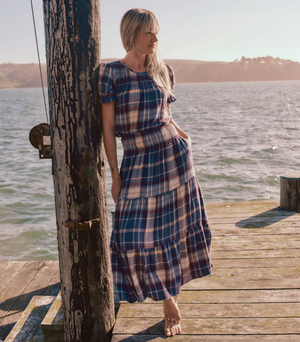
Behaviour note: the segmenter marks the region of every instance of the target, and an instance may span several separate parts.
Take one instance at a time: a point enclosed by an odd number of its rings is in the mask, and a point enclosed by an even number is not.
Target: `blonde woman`
[[[172,336],[181,332],[181,318],[177,302],[181,286],[190,280],[211,274],[210,246],[211,234],[201,192],[193,167],[190,138],[173,120],[170,108],[171,103],[175,101],[174,92],[174,71],[160,59],[158,53],[158,40],[159,24],[155,15],[151,11],[140,9],[132,9],[125,13],[121,21],[120,32],[126,55],[122,60],[100,65],[99,82],[99,89],[102,112],[104,143],[112,178],[112,196],[116,204],[114,225],[111,240],[111,259],[115,285],[121,301],[142,302],[148,297],[156,301],[163,301],[163,306],[165,321],[165,336]],[[116,146],[116,135],[121,137],[124,153],[120,173],[118,169]]]

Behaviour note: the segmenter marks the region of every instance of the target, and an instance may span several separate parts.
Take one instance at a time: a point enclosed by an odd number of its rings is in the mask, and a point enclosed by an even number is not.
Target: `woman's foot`
[[[163,305],[164,317],[167,323],[167,320],[176,324],[179,324],[181,320],[181,318],[179,310],[175,300],[173,297],[172,297],[165,300],[163,300]]]
[[[173,336],[180,333],[181,331],[181,325],[179,323],[177,324],[171,321],[168,321],[166,318],[165,321],[165,334],[167,337],[172,336]]]

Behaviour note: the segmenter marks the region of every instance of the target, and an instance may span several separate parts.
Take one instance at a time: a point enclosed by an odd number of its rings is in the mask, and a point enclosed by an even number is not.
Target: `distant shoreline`
[[[243,82],[266,81],[287,81],[300,80],[300,63],[268,56],[264,57],[250,58],[242,57],[241,60],[236,60],[232,62],[217,62],[190,60],[177,60],[179,59],[170,60],[166,59],[165,62],[173,68],[176,76],[176,83],[205,83],[228,82]],[[38,64],[19,64],[5,63],[0,65],[0,89],[38,88],[40,88],[41,84]],[[46,64],[42,64],[42,70],[44,82],[44,86],[47,86]],[[118,59],[102,59],[102,62],[110,62]]]
[[[297,80],[274,80],[250,81],[227,81],[205,82],[175,82],[178,84],[206,84],[225,83],[242,83],[265,82],[265,83],[272,82],[299,82],[300,80],[300,79],[295,79]],[[23,87],[5,88],[1,88],[1,86],[0,85],[0,90],[10,90],[29,89],[39,89],[43,88],[41,86]],[[44,86],[45,89],[47,89],[47,86]]]

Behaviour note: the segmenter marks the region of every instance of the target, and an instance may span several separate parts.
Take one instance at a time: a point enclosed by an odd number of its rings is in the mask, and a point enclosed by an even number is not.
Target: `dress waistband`
[[[180,136],[173,124],[169,124],[167,125],[165,124],[158,127],[149,129],[126,135],[122,137],[122,143],[124,151],[125,152],[144,150],[150,147],[155,148],[163,144],[165,145],[174,140]]]

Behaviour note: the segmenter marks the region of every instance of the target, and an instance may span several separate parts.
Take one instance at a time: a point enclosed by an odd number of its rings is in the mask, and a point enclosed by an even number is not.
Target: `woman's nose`
[[[152,35],[152,39],[155,43],[156,42],[158,41],[157,34],[153,33]]]

